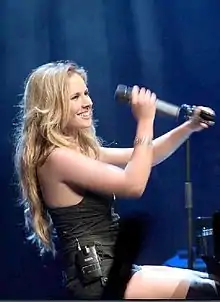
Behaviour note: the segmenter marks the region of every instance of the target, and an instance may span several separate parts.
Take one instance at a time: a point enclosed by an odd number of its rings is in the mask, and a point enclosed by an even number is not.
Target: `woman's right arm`
[[[156,96],[143,88],[140,90],[135,86],[132,92],[132,110],[134,115],[137,120],[137,127],[133,153],[130,160],[124,169],[101,162],[90,158],[73,150],[66,148],[60,148],[55,150],[49,157],[46,164],[47,168],[47,174],[51,174],[59,181],[70,185],[74,185],[84,189],[103,194],[114,194],[121,197],[139,197],[143,194],[151,172],[153,154],[151,142],[153,137],[153,128],[155,113],[155,106]]]

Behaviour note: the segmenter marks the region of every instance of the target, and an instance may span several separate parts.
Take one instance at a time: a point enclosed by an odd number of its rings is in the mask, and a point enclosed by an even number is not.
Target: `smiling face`
[[[70,76],[69,81],[69,94],[70,110],[70,114],[68,124],[68,130],[72,131],[80,129],[87,128],[91,127],[92,123],[92,101],[90,97],[89,96],[88,89],[85,82],[82,77],[78,74],[74,73]]]

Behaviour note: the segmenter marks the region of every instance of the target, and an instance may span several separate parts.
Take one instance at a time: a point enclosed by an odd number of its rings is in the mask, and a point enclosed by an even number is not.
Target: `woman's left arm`
[[[153,141],[153,166],[157,165],[165,160],[175,152],[189,137],[193,132],[197,132],[214,124],[212,123],[205,123],[199,118],[199,114],[201,109],[205,110],[209,112],[214,112],[210,108],[200,107],[196,107],[198,108],[192,118],[184,123],[161,136],[157,138]],[[133,151],[133,148],[106,148],[102,147],[101,149],[100,160],[111,164],[124,167],[130,159],[131,155]]]

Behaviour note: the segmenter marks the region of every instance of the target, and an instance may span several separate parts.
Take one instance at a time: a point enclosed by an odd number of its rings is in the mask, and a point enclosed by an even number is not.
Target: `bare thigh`
[[[142,269],[147,269],[145,270],[153,269],[154,271],[156,270],[165,272],[166,269],[167,273],[173,273],[184,276],[187,276],[187,279],[193,279],[197,278],[213,280],[219,283],[220,280],[219,279],[217,276],[211,275],[206,272],[196,271],[197,270],[184,269],[175,267],[163,266],[142,266]]]
[[[165,271],[168,273],[172,272],[173,274],[175,271],[176,275],[177,273],[182,275],[183,276],[187,275],[187,277],[192,276],[196,277],[196,276],[201,278],[204,279],[209,279],[210,277],[209,273],[203,272],[187,269],[180,268],[174,267],[164,266],[160,265],[162,266],[145,265],[147,266],[142,266],[142,269],[147,270],[149,271],[150,269],[156,271],[154,270],[161,271],[161,269],[164,273]]]
[[[195,277],[192,271],[181,269],[174,269],[169,267],[159,266],[143,266],[142,269],[134,274],[128,284],[125,293],[125,299],[184,299],[188,292],[190,284],[190,280]]]

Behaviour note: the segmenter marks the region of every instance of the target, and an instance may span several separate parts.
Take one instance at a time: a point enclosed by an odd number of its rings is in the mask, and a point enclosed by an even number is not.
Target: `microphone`
[[[177,119],[182,111],[184,112],[184,117],[188,119],[189,118],[193,115],[194,111],[196,108],[196,106],[192,106],[190,105],[184,104],[180,106],[174,105],[172,104],[159,99],[157,99],[156,102],[156,110],[158,114],[174,117]],[[119,84],[116,89],[115,94],[115,99],[117,99],[122,102],[126,103],[130,103],[131,100],[132,88],[125,85]],[[213,114],[204,110],[201,110],[200,114],[200,118],[205,122],[214,122],[215,120],[215,114]]]

